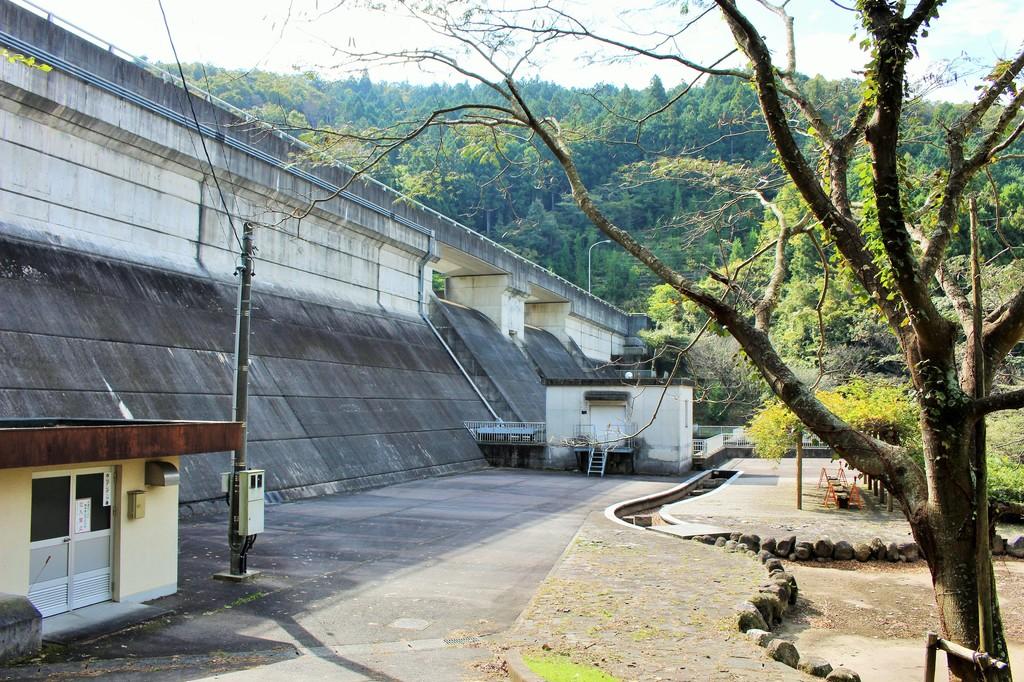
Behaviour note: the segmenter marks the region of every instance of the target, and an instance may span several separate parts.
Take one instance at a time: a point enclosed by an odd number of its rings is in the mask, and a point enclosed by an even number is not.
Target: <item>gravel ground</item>
[[[749,558],[701,544],[618,526],[597,513],[590,515],[577,536],[502,644],[528,652],[547,651],[567,655],[576,662],[593,665],[622,680],[796,681],[813,679],[766,658],[761,650],[735,629],[735,605],[755,592],[766,576],[763,566]]]

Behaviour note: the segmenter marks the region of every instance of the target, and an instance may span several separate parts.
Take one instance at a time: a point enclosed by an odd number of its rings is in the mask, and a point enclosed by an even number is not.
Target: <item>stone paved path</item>
[[[801,540],[813,540],[821,535],[829,535],[833,540],[866,541],[878,536],[886,542],[911,542],[910,528],[898,507],[891,514],[869,494],[865,493],[866,508],[862,510],[824,508],[821,503],[824,491],[816,486],[823,465],[834,471],[836,465],[827,459],[808,459],[804,460],[803,511],[796,509],[795,459],[785,459],[778,462],[755,459],[733,459],[722,468],[743,470],[744,474],[733,483],[711,495],[694,498],[668,507],[669,512],[683,521],[709,524],[731,530],[757,533],[763,537],[779,537],[795,534]]]
[[[534,654],[548,647],[552,653],[569,655],[576,662],[594,665],[622,680],[737,681],[790,681],[814,679],[765,657],[762,651],[735,629],[735,604],[748,598],[765,578],[764,567],[749,558],[697,543],[623,527],[594,512],[586,519],[577,536],[503,643]]]

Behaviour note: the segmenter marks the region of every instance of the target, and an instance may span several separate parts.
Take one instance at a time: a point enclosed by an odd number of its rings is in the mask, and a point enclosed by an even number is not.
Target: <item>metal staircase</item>
[[[596,474],[603,478],[607,460],[607,450],[603,449],[599,450],[592,446],[588,450],[588,467],[587,474],[588,478],[592,474]]]

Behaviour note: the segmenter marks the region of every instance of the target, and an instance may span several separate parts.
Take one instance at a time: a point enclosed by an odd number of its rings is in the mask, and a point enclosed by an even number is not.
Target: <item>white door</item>
[[[33,478],[32,484],[29,598],[44,617],[112,599],[112,532],[111,527],[112,513],[113,469],[105,468],[95,470],[40,474]]]
[[[595,437],[599,442],[618,440],[630,434],[627,425],[625,414],[625,405],[619,404],[608,405],[590,404],[589,411]]]

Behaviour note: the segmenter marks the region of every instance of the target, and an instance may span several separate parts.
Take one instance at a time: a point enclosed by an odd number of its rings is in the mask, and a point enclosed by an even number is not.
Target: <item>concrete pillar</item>
[[[524,339],[526,293],[510,286],[510,277],[506,275],[476,275],[449,277],[446,284],[446,295],[449,300],[481,312],[495,323],[504,334],[518,340]]]
[[[571,308],[570,302],[537,302],[535,303],[527,303],[525,307],[525,320],[528,325],[542,329],[554,335],[563,345],[567,344],[569,337],[567,324]]]

